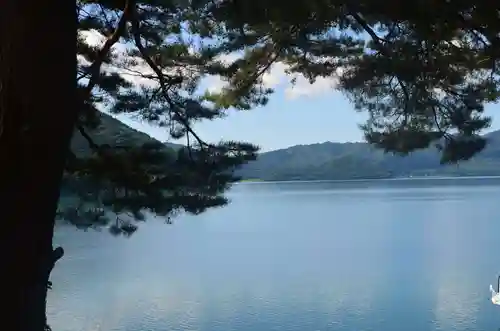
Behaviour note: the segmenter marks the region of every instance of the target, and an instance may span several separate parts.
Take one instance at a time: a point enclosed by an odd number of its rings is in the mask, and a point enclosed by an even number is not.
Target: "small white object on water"
[[[492,295],[491,299],[492,303],[496,305],[500,305],[500,293],[497,293],[494,289],[492,285],[490,285],[490,291]]]

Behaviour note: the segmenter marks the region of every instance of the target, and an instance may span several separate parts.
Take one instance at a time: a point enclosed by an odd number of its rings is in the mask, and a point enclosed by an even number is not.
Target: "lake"
[[[61,227],[56,234],[56,243],[64,246],[66,254],[53,273],[54,288],[49,295],[48,318],[54,331],[95,331],[99,330],[148,331],[180,330],[219,331],[256,331],[279,330],[289,331],[362,330],[399,331],[469,330],[496,331],[500,330],[500,308],[490,302],[489,284],[496,286],[500,268],[500,178],[473,178],[469,179],[421,179],[330,182],[247,183],[235,185],[228,195],[232,201],[227,207],[211,210],[199,216],[180,216],[169,226],[160,219],[150,219],[130,238],[114,238],[106,232],[83,232]]]

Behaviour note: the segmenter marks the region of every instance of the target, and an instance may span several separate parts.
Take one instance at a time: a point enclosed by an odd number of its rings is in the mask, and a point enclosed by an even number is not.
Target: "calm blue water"
[[[153,331],[173,330],[226,331],[232,330],[251,331],[283,330],[292,331],[347,330],[351,331],[374,330],[388,331],[463,330],[496,331],[500,329],[500,306],[491,305],[488,288],[500,273],[500,179],[477,179],[412,180],[238,184],[231,192],[232,203],[227,207],[210,211],[197,217],[180,217],[171,225],[165,225],[159,220],[151,220],[129,239],[112,237],[105,232],[79,232],[65,228],[57,232],[57,242],[65,246],[66,256],[57,266],[53,276],[54,288],[49,297],[49,318],[54,331],[98,330]]]

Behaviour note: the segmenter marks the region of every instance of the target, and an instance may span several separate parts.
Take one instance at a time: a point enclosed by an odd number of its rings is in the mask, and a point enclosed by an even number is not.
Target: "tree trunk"
[[[3,0],[0,13],[0,205],[2,225],[0,267],[4,281],[0,294],[0,298],[4,301],[1,319],[2,324],[7,330],[40,331],[46,329],[46,304],[47,284],[52,266],[52,240],[61,179],[77,113],[76,80],[76,16],[75,1],[45,0]]]

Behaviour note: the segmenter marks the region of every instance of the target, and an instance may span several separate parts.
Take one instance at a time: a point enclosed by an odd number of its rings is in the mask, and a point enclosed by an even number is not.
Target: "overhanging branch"
[[[90,97],[92,90],[98,82],[101,67],[105,57],[107,56],[110,51],[112,46],[116,43],[123,34],[125,30],[126,24],[129,18],[131,9],[135,4],[134,0],[127,0],[121,17],[115,30],[111,36],[106,41],[103,46],[99,51],[96,59],[90,67],[88,73],[90,76],[89,81],[81,97],[82,104]],[[87,141],[93,150],[97,151],[99,147],[85,131],[82,125],[78,124],[77,125],[78,130]]]
[[[106,41],[103,46],[99,51],[96,60],[92,64],[89,70],[91,76],[85,91],[84,99],[88,98],[93,88],[94,88],[98,81],[101,66],[105,58],[109,52],[111,48],[119,39],[123,34],[125,30],[126,24],[129,18],[131,13],[131,9],[135,6],[135,0],[127,0],[121,17],[118,23],[117,27],[113,33]]]
[[[132,26],[132,32],[135,43],[139,50],[143,58],[156,75],[157,75],[161,90],[162,95],[169,104],[173,112],[176,114],[180,121],[189,133],[193,135],[193,136],[201,146],[213,147],[207,143],[197,135],[191,127],[187,119],[183,115],[177,108],[178,107],[168,94],[168,88],[167,82],[164,75],[161,70],[154,62],[143,45],[142,44],[140,32],[140,24],[137,15],[137,11],[135,6],[129,8],[130,12],[130,18]]]

